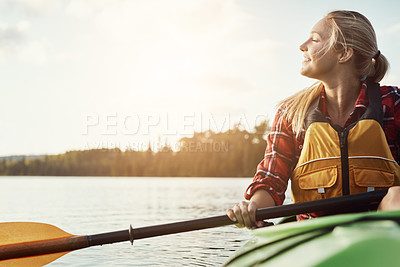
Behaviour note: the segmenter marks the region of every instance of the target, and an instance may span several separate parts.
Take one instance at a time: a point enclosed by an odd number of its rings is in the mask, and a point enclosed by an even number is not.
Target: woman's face
[[[304,58],[301,69],[301,74],[308,77],[318,79],[323,81],[333,75],[337,65],[339,57],[339,53],[333,48],[329,48],[330,38],[330,32],[331,30],[329,25],[324,18],[313,27],[311,31],[310,36],[304,43],[300,45],[300,49],[304,54]]]

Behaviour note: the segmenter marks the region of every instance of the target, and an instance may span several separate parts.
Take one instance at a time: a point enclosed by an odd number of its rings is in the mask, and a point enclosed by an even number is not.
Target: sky
[[[114,148],[142,150],[150,144],[155,150],[166,143],[173,148],[180,138],[205,130],[224,131],[239,122],[245,130],[252,130],[254,126],[264,120],[272,120],[278,102],[315,82],[299,74],[302,58],[299,46],[308,36],[313,25],[329,11],[340,9],[355,10],[367,16],[375,27],[380,51],[389,59],[392,68],[381,83],[400,86],[400,2],[395,0],[370,1],[314,0],[294,1],[242,0],[38,0],[0,0],[0,156],[56,154],[72,150]]]

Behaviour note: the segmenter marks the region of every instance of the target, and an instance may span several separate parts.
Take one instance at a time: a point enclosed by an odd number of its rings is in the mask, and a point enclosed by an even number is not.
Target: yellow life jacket
[[[319,99],[313,102],[307,112],[305,122],[306,131],[304,143],[299,160],[291,176],[292,197],[294,202],[303,202],[365,192],[388,188],[394,185],[400,185],[400,167],[393,157],[388,145],[385,134],[382,128],[383,115],[379,83],[370,83],[367,88],[369,100],[369,104],[365,112],[358,121],[344,128],[329,123],[318,108]]]

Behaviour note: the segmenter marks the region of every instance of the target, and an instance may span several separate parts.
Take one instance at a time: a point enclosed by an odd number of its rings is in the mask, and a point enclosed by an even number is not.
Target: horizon
[[[209,130],[224,131],[240,121],[246,130],[250,130],[262,120],[273,120],[275,107],[278,102],[314,82],[299,74],[302,58],[299,46],[308,36],[313,25],[329,11],[340,9],[357,10],[370,20],[376,31],[379,49],[389,60],[391,68],[381,84],[400,86],[400,55],[397,50],[400,42],[400,3],[394,0],[384,1],[378,6],[375,1],[323,1],[311,0],[306,2],[290,1],[200,0],[143,1],[43,0],[0,0],[0,77],[3,102],[1,107],[2,121],[0,128],[0,156],[37,155],[54,155],[76,150],[96,149],[100,143],[110,149],[117,144],[122,151],[127,147],[140,147],[150,142],[174,145],[181,137],[190,137],[195,132]]]
[[[222,128],[218,128],[218,125],[213,125],[213,127],[209,127],[203,131],[196,131],[187,135],[183,135],[176,143],[170,145],[167,141],[161,141],[160,138],[157,141],[153,140],[148,141],[148,143],[135,143],[134,146],[128,146],[122,147],[117,145],[120,145],[116,143],[108,143],[105,147],[103,143],[99,143],[95,146],[89,148],[85,148],[72,150],[68,150],[53,154],[20,154],[4,155],[0,155],[0,159],[3,158],[10,158],[17,157],[15,158],[26,157],[37,157],[58,155],[65,154],[69,152],[85,151],[90,150],[107,150],[118,149],[122,152],[131,151],[142,152],[146,152],[149,148],[153,153],[164,152],[161,150],[167,147],[171,148],[173,152],[178,152],[181,148],[179,142],[186,138],[192,138],[197,133],[206,133],[210,131],[217,134],[228,134],[229,131],[237,129],[245,131],[248,133],[254,133],[254,129],[250,129],[248,124],[243,124],[241,119],[235,123],[233,127],[226,128],[226,120],[221,127]],[[257,127],[261,123],[266,122],[269,126],[268,120],[263,120],[256,124]],[[216,127],[216,131],[212,129]],[[169,129],[165,129],[163,130],[169,131]],[[203,142],[200,143],[209,144]]]

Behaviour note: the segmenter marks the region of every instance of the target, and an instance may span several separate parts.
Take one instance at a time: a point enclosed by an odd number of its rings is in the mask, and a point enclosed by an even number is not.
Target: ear
[[[352,57],[354,53],[354,52],[353,48],[348,48],[347,50],[343,49],[339,54],[339,61],[337,62],[341,63],[345,63],[349,61]]]

